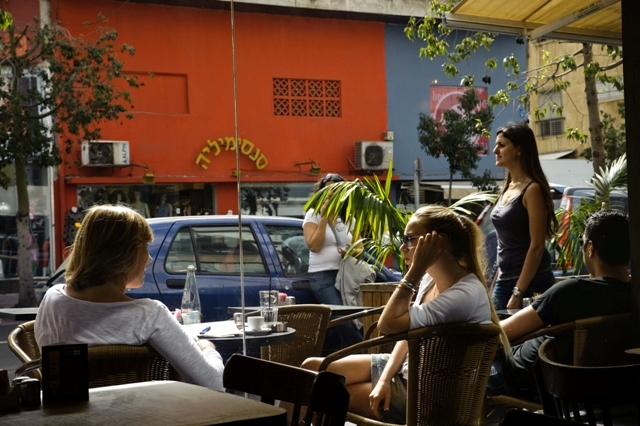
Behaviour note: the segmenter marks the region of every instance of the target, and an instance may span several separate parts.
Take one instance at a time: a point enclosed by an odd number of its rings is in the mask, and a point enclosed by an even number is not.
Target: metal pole
[[[418,210],[420,203],[420,187],[422,168],[421,158],[416,158],[413,163],[414,167],[414,202],[415,210]]]

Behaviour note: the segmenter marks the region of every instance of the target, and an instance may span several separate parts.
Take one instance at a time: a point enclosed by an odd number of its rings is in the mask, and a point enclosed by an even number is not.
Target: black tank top
[[[531,182],[522,191],[518,196],[511,199],[506,204],[502,205],[503,194],[498,201],[491,214],[491,219],[496,231],[498,242],[497,260],[500,271],[499,279],[515,279],[520,276],[531,241],[529,230],[529,218],[527,209],[523,205],[524,195]],[[538,267],[537,272],[544,272],[551,269],[551,258],[549,252],[545,250]]]

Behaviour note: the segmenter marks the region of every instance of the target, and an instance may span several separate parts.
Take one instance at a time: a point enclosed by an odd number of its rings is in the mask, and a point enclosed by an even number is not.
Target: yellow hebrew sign
[[[208,164],[212,161],[208,158],[208,154],[212,154],[217,157],[222,151],[235,151],[237,147],[235,137],[226,137],[215,140],[207,140],[207,146],[204,147],[196,159],[196,164],[199,164],[204,170],[208,169]],[[260,149],[255,147],[254,143],[246,139],[239,139],[240,143],[240,152],[249,157],[249,159],[255,162],[257,169],[262,170],[268,165],[268,161],[265,155],[261,153]]]

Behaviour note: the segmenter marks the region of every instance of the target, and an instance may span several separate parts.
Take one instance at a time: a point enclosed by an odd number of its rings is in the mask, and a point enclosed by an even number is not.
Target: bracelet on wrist
[[[416,289],[414,285],[408,281],[404,279],[401,279],[400,283],[398,285],[399,288],[404,288],[410,291],[415,294],[417,290]]]

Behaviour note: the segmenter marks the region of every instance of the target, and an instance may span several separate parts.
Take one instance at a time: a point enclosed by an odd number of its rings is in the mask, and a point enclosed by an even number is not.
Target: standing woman
[[[515,309],[522,308],[523,297],[530,297],[535,293],[542,293],[554,284],[554,278],[551,267],[551,257],[545,246],[545,240],[551,238],[557,226],[549,185],[540,165],[535,137],[533,132],[526,123],[508,125],[498,130],[495,149],[496,165],[506,168],[508,172],[502,193],[491,215],[491,219],[496,229],[498,240],[498,251],[497,258],[499,273],[493,292],[495,309]]]
[[[316,213],[313,209],[309,209],[306,213],[303,225],[303,229],[305,240],[310,251],[308,270],[311,290],[318,302],[324,304],[343,305],[341,294],[335,286],[336,279],[342,258],[352,241],[352,236],[340,215],[332,220],[330,225],[327,216]],[[362,335],[351,320],[335,327],[340,338],[341,348],[363,341]],[[317,190],[344,180],[339,174],[327,174],[319,182]],[[343,245],[342,247],[337,243],[336,234]]]

